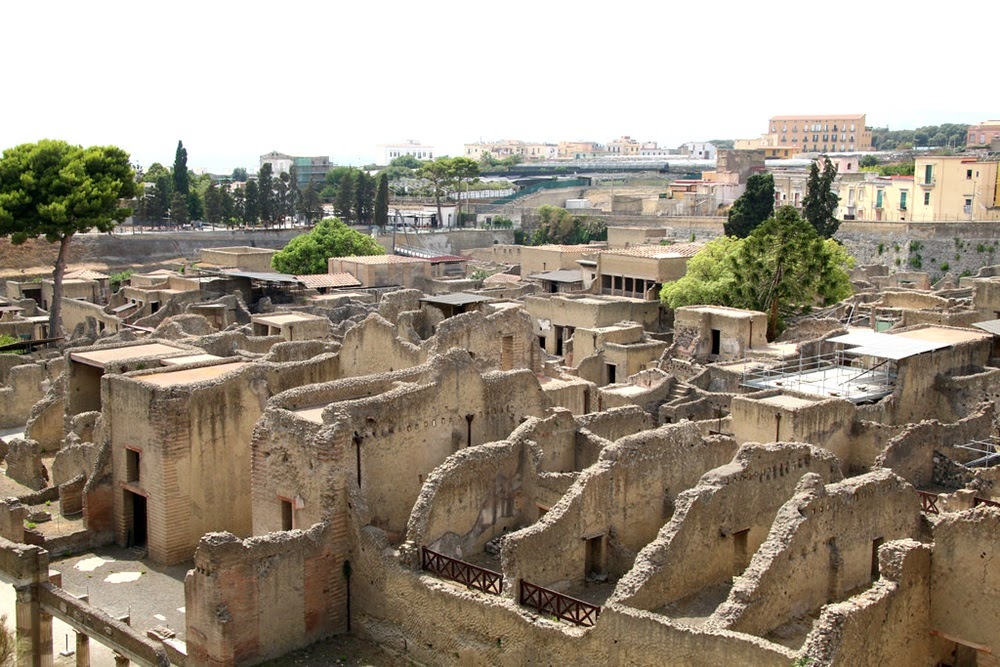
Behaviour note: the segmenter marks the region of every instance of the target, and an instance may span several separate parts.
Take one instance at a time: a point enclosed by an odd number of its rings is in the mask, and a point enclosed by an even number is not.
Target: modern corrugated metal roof
[[[463,292],[444,294],[432,296],[427,296],[420,299],[420,301],[429,303],[456,306],[492,301],[492,298]]]
[[[530,279],[543,280],[552,282],[567,283],[574,283],[584,281],[581,270],[565,269],[563,270],[558,270],[542,273],[529,275]]]
[[[272,272],[229,271],[225,271],[226,275],[244,278],[252,280],[281,283],[300,283],[297,277],[292,275]]]
[[[971,325],[995,335],[1000,335],[1000,319],[978,322]]]
[[[952,343],[944,341],[925,340],[890,334],[880,333],[868,330],[849,333],[828,339],[828,342],[832,342],[855,346],[844,351],[853,356],[869,356],[882,359],[899,360],[936,350],[951,347]]]

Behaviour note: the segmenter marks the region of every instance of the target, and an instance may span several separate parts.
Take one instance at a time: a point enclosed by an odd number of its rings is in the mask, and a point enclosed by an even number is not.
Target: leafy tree
[[[298,204],[299,215],[308,223],[312,223],[322,217],[323,209],[318,184],[313,184],[305,189],[302,193],[299,199]]]
[[[220,195],[220,216],[221,220],[227,227],[232,226],[238,215],[237,204],[234,196],[226,186],[219,189]],[[238,190],[242,193],[242,187]]]
[[[728,219],[724,226],[724,231],[727,236],[734,236],[738,238],[745,238],[760,224],[773,215],[774,209],[774,181],[771,173],[753,174],[748,178],[745,191],[734,203],[729,212]]]
[[[374,208],[374,224],[380,227],[385,227],[388,223],[389,194],[387,174],[382,173],[378,179],[378,185]]]
[[[713,139],[708,142],[712,144],[718,149],[732,149],[734,146],[734,140],[729,139],[725,140]]]
[[[848,272],[854,261],[839,243],[832,239],[823,240],[792,206],[784,206],[745,238],[723,237],[708,244],[689,261],[686,275],[680,280],[665,284],[661,292],[661,301],[670,308],[700,304],[722,305],[768,312],[768,338],[773,340],[781,328],[783,317],[804,311],[817,303],[832,304],[849,296],[852,290]]]
[[[710,305],[735,306],[735,284],[736,278],[732,268],[731,259],[742,245],[744,239],[739,239],[727,234],[708,243],[688,261],[685,275],[677,281],[664,284],[660,295],[662,303],[672,309],[688,305]]]
[[[259,169],[257,180],[257,201],[260,218],[264,226],[268,226],[274,221],[275,215],[275,201],[273,189],[273,169],[271,163],[266,163]]]
[[[143,175],[143,181],[149,183],[156,183],[158,178],[163,175],[171,176],[171,171],[158,162],[154,162]]]
[[[246,186],[234,188],[233,197],[233,212],[235,221],[238,223],[246,224],[246,189],[249,185],[249,181]]]
[[[187,203],[187,199],[184,194],[176,190],[171,194],[170,205],[170,218],[172,223],[176,226],[181,226],[185,224],[189,221]]]
[[[413,170],[420,168],[423,163],[418,159],[412,155],[402,155],[395,158],[389,163],[389,166],[401,167]]]
[[[811,165],[806,192],[803,202],[803,209],[805,217],[813,226],[818,234],[824,238],[830,238],[835,234],[840,224],[835,215],[839,201],[839,197],[833,190],[833,184],[838,170],[827,158],[821,174],[816,162]]]
[[[191,221],[204,219],[204,206],[202,196],[196,191],[192,189],[189,192],[186,198],[188,217]]]
[[[357,221],[362,224],[370,224],[373,218],[375,194],[376,186],[373,177],[368,174],[364,171],[358,171],[356,177],[354,186],[355,202],[355,212],[357,217]]]
[[[238,167],[233,170],[231,176],[232,180],[238,182],[246,182],[248,179],[248,174],[246,168]]]
[[[458,221],[462,221],[462,212],[461,214],[462,200],[460,196],[463,189],[463,183],[477,178],[480,174],[479,164],[476,161],[463,157],[450,158],[449,170],[454,183],[454,187],[458,193],[456,196]]]
[[[436,225],[444,225],[441,204],[441,199],[452,180],[451,160],[447,158],[437,158],[436,160],[423,163],[417,173],[419,177],[427,180],[430,184],[435,200],[437,211]]]
[[[172,192],[172,179],[169,173],[165,172],[160,174],[155,183],[152,199],[149,209],[150,220],[155,220],[161,222],[166,219],[169,213],[170,204],[170,200]]]
[[[864,155],[859,162],[859,166],[862,168],[866,168],[875,167],[878,165],[878,160],[875,156],[871,155]]]
[[[223,218],[223,210],[222,212],[223,198],[220,189],[213,183],[211,183],[205,193],[204,200],[204,212],[206,220],[214,225],[220,223]]]
[[[335,212],[345,220],[350,220],[352,217],[352,212],[355,206],[354,189],[355,176],[353,170],[341,174],[337,180],[336,195],[334,202],[334,206]]]
[[[71,241],[74,235],[94,229],[108,233],[132,212],[120,205],[121,200],[133,197],[136,192],[135,175],[126,152],[114,146],[93,146],[86,149],[56,140],[43,140],[34,144],[23,144],[6,150],[0,158],[0,236],[9,236],[13,244],[22,244],[30,238],[44,237],[50,243],[60,243],[53,274],[54,284],[49,326],[50,335],[57,336],[61,331],[61,305],[65,270]]]
[[[605,221],[587,216],[574,215],[565,209],[548,205],[544,205],[538,208],[539,225],[532,236],[531,245],[556,244],[586,244],[592,241],[607,240],[607,227]]]
[[[325,218],[306,234],[302,234],[294,238],[272,257],[272,266],[276,271],[295,275],[327,273],[328,268],[328,258],[333,257],[385,254],[385,250],[371,237],[351,229],[337,218]]]
[[[255,226],[260,218],[259,191],[259,187],[256,181],[251,180],[246,183],[244,193],[243,220],[245,225],[250,226]]]
[[[179,139],[175,155],[175,159],[173,169],[173,182],[174,190],[181,193],[186,196],[189,191],[189,176],[187,166],[187,151]]]
[[[293,164],[290,169],[287,175],[287,179],[282,178],[286,183],[286,187],[283,208],[283,216],[290,217],[295,215],[301,194],[298,184],[298,168]]]

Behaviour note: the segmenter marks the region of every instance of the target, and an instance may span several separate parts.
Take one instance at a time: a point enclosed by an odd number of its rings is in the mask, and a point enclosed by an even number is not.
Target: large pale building
[[[778,147],[791,147],[803,152],[848,152],[872,150],[872,133],[866,126],[866,114],[845,114],[823,115],[814,114],[810,115],[784,115],[771,117],[767,132],[772,137],[770,145]]]
[[[378,146],[383,150],[383,164],[388,164],[394,159],[405,155],[409,155],[419,160],[434,160],[434,147],[422,145],[419,141],[408,140],[402,143],[387,144]]]

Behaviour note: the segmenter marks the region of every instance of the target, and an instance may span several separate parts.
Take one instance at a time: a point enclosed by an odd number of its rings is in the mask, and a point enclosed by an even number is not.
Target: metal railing
[[[921,511],[928,514],[940,514],[940,510],[937,506],[938,495],[933,493],[917,490],[917,493],[921,500]]]
[[[467,586],[491,594],[500,595],[503,587],[503,577],[501,573],[477,566],[467,562],[446,556],[431,550],[426,547],[421,547],[422,559],[422,569]]]
[[[519,601],[521,605],[532,607],[543,613],[550,613],[559,618],[581,626],[594,626],[601,611],[601,607],[531,583],[521,579]]]

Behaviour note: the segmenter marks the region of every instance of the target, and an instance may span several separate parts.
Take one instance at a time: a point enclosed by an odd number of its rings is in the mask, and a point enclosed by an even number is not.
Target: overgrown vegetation
[[[848,271],[855,261],[837,241],[823,238],[793,207],[783,206],[745,239],[722,237],[709,243],[689,261],[686,275],[678,281],[665,284],[661,292],[661,301],[671,309],[686,305],[707,304],[753,309],[768,312],[768,336],[771,340],[780,332],[785,317],[803,312],[820,303],[829,305],[849,296],[852,292]]]
[[[593,241],[602,241],[607,240],[607,225],[605,221],[589,216],[575,215],[562,208],[548,205],[544,205],[538,208],[539,226],[531,236],[531,245],[557,244],[570,245],[587,244]]]
[[[969,125],[965,124],[947,124],[920,127],[915,130],[891,130],[886,127],[872,129],[872,145],[875,150],[887,150],[904,149],[916,147],[930,147],[957,148],[964,147]]]
[[[382,255],[386,252],[373,238],[349,228],[338,218],[327,218],[320,221],[310,232],[295,237],[282,249],[272,257],[272,266],[276,271],[295,275],[327,273],[329,257],[337,257],[361,255]]]

